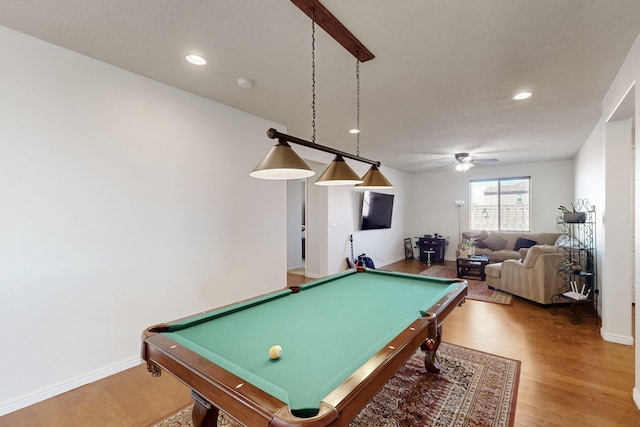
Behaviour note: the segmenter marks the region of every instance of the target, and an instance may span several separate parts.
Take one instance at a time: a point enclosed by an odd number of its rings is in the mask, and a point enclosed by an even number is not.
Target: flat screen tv
[[[370,191],[365,191],[363,194],[362,213],[361,220],[361,230],[382,229],[391,228],[392,217],[394,196],[393,194],[378,193]]]

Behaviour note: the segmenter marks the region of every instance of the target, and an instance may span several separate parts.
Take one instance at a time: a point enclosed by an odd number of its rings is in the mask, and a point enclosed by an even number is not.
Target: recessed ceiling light
[[[360,130],[356,128],[353,128],[349,130],[349,133],[353,134],[357,134],[360,133]]]
[[[197,65],[205,65],[207,62],[204,58],[198,55],[192,54],[186,56],[186,60],[192,64]]]
[[[532,96],[532,93],[527,91],[525,91],[518,93],[511,98],[514,100],[523,100],[528,98]]]

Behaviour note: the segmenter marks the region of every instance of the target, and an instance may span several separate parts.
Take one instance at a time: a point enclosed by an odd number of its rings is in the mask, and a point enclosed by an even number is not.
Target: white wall
[[[632,229],[631,207],[632,171],[632,127],[631,118],[637,108],[638,97],[633,95],[635,81],[640,75],[640,44],[637,39],[603,101],[602,116],[576,158],[576,198],[587,198],[596,206],[598,219],[597,238],[598,258],[600,269],[599,273],[600,301],[602,321],[601,334],[605,340],[629,345],[633,344],[631,307]],[[630,104],[624,99],[635,99],[636,105]]]
[[[640,109],[640,96],[636,95],[637,82],[640,78],[640,40],[636,39],[616,77],[612,83],[602,103],[602,117],[583,147],[576,159],[576,194],[599,202],[603,207],[601,211],[602,218],[598,235],[598,247],[602,267],[601,278],[601,297],[606,308],[602,313],[602,327],[601,334],[605,340],[631,345],[635,342],[632,333],[629,299],[631,283],[617,280],[620,272],[629,272],[629,257],[617,258],[617,252],[609,253],[618,243],[628,252],[629,236],[624,236],[624,230],[631,229],[629,221],[635,221],[635,244],[639,245],[640,221],[638,217],[640,189],[636,185],[635,208],[629,206],[630,197],[624,200],[633,178],[629,173],[629,168],[625,166],[626,174],[618,173],[613,161],[633,152],[630,146],[622,148],[624,152],[620,153],[620,146],[607,138],[607,133],[616,128],[610,126],[615,121],[631,118],[635,121],[635,115]],[[636,404],[640,408],[640,355],[640,348],[636,347],[635,365],[636,369],[633,397]],[[623,215],[628,215],[629,211],[635,212],[635,218],[626,219],[624,224],[616,224],[617,212],[624,211]],[[635,247],[635,274],[638,278],[640,271],[640,251]],[[640,168],[635,167],[635,182],[638,182]],[[635,331],[640,327],[640,318],[636,316]],[[640,297],[636,291],[635,303],[637,308]],[[635,146],[638,146],[637,131],[635,135]],[[623,234],[622,241],[617,241],[618,236]],[[618,194],[609,195],[610,191]],[[628,98],[634,102],[627,103]],[[623,233],[619,233],[621,226]]]
[[[372,258],[377,268],[404,258],[403,240],[406,234],[405,227],[406,207],[411,201],[407,199],[405,190],[409,175],[392,169],[381,167],[381,170],[394,186],[392,190],[375,190],[381,192],[395,194],[391,229],[360,231],[360,221],[362,197],[362,190],[358,190],[353,187],[331,186],[320,186],[313,184],[317,178],[328,165],[304,158],[317,174],[307,179],[307,243],[306,274],[311,277],[321,277],[342,271],[347,268],[346,258],[351,256],[351,244],[348,236],[353,236],[354,257],[363,253]],[[346,160],[358,175],[363,175],[369,169],[367,164]],[[319,160],[324,154],[305,152],[305,156],[314,156]]]
[[[286,282],[286,183],[252,179],[247,174],[271,147],[264,133],[274,124],[1,27],[0,48],[4,56],[0,76],[0,319],[5,350],[0,353],[0,415],[133,365],[139,362],[140,336],[143,328],[285,286]]]
[[[389,190],[372,190],[377,192],[394,194],[394,201],[391,228],[378,230],[360,230],[360,225],[363,191],[354,189],[340,188],[329,188],[330,199],[328,223],[329,250],[327,254],[328,264],[328,274],[333,274],[346,269],[346,258],[351,256],[349,235],[353,235],[354,256],[357,258],[360,254],[364,253],[373,260],[376,268],[404,259],[404,252],[403,239],[407,237],[405,229],[405,221],[407,208],[412,202],[407,196],[406,188],[410,175],[382,167],[381,171],[395,187]],[[352,165],[354,170],[361,176],[368,170],[367,164]]]
[[[327,275],[327,260],[326,255],[328,251],[327,228],[328,230],[328,192],[326,187],[314,185],[314,182],[326,167],[326,164],[311,160],[305,157],[305,159],[311,168],[315,171],[315,175],[307,179],[306,188],[307,214],[306,241],[305,274],[310,277],[317,278]],[[314,153],[306,153],[310,156],[318,155]]]
[[[601,303],[603,323],[601,333],[604,338],[611,341],[629,344],[633,344],[632,331],[632,255],[631,196],[632,186],[631,137],[632,139],[631,119],[605,123],[605,200],[602,225],[603,235],[603,247],[602,280],[607,290],[601,293]]]
[[[603,228],[603,222],[605,214],[605,190],[604,167],[604,124],[601,120],[594,128],[594,129],[576,157],[575,182],[575,194],[574,199],[588,199],[591,205],[596,206],[596,241],[598,274],[596,278],[597,284],[597,288],[603,293],[602,283],[604,272],[603,263],[603,259],[605,236],[605,231]],[[601,304],[601,297],[597,305]]]
[[[462,232],[469,230],[469,181],[473,179],[505,178],[509,177],[531,176],[530,200],[531,206],[531,216],[530,227],[532,232],[556,232],[556,218],[560,212],[557,207],[567,204],[573,200],[573,185],[574,171],[573,160],[513,165],[478,166],[464,173],[456,172],[454,169],[416,175],[412,176],[408,193],[411,194],[412,204],[408,212],[406,228],[412,237],[438,233],[450,239],[445,258],[449,260],[455,259],[455,251],[459,242],[458,229],[458,207],[454,204],[454,200],[465,200],[465,204],[460,209],[460,228]]]

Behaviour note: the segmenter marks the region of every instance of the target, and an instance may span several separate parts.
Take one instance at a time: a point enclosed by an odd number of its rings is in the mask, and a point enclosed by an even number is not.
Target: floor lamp
[[[465,201],[463,200],[455,200],[454,203],[458,208],[458,247],[460,247],[461,231],[461,207],[464,205]]]

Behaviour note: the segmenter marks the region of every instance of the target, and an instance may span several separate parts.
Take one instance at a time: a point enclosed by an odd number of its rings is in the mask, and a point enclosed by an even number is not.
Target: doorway
[[[306,180],[303,179],[287,181],[287,272],[295,274],[305,275],[306,271],[306,246],[307,242],[306,223]]]

